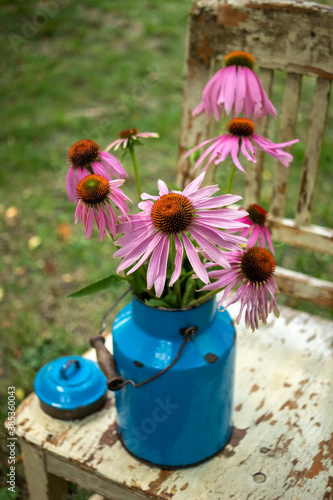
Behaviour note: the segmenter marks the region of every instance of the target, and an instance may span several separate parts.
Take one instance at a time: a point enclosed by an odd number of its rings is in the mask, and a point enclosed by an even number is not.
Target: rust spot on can
[[[219,357],[212,353],[207,353],[204,357],[204,358],[206,362],[211,364],[215,363],[215,362],[218,358]]]
[[[136,361],[133,361],[133,362],[137,367],[141,368],[145,365],[141,362],[139,361],[134,360]]]

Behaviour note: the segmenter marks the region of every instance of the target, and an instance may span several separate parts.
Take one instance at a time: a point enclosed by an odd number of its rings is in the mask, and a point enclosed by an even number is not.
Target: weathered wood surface
[[[152,498],[160,500],[223,500],[231,498],[242,500],[278,499],[295,500],[329,499],[333,484],[333,397],[332,388],[333,372],[332,323],[283,307],[280,318],[269,317],[268,326],[253,334],[246,330],[242,322],[237,328],[238,334],[234,412],[234,427],[230,442],[215,458],[197,467],[182,470],[164,471],[138,462],[125,451],[117,438],[114,399],[111,394],[103,410],[80,421],[62,422],[43,413],[34,394],[30,395],[17,409],[17,435],[26,443],[43,452],[47,471],[75,482],[101,495],[116,500]],[[233,317],[237,316],[238,306],[229,309]],[[89,351],[89,358],[94,359],[94,353]],[[106,341],[110,347],[110,336]]]
[[[282,108],[282,113],[281,117],[279,138],[278,142],[282,143],[286,142],[295,137],[295,132],[301,88],[301,75],[290,73],[288,75],[285,87]],[[287,187],[289,174],[289,168],[284,167],[279,161],[276,161],[276,176],[274,182],[270,209],[270,213],[277,217],[283,217],[285,212]],[[291,147],[284,149],[289,152],[291,152]]]
[[[31,499],[34,500],[67,500],[67,482],[63,479],[52,474],[46,468],[45,458],[43,450],[29,444],[28,441],[23,440],[20,443],[25,472]]]
[[[333,255],[333,229],[330,229],[319,226],[305,226],[298,224],[293,219],[283,219],[272,217],[269,218],[268,226],[272,234],[273,240],[283,242],[288,244],[331,255]]]
[[[282,1],[256,0],[258,1],[230,0],[221,1],[215,0],[205,0],[195,3],[191,10],[192,32],[189,42],[189,52],[192,56],[196,55],[203,66],[209,64],[210,59],[223,56],[234,50],[246,50],[254,54],[260,67],[285,71],[289,73],[308,74],[333,79],[333,63],[332,56],[333,34],[332,28],[333,16],[333,7],[311,2],[303,2],[290,0]]]
[[[311,212],[319,163],[322,143],[326,121],[331,88],[331,81],[323,78],[318,78],[316,86],[308,131],[305,155],[298,199],[296,218],[296,222],[300,224],[310,224],[311,218]]]
[[[333,308],[333,283],[323,280],[315,278],[306,274],[293,271],[277,266],[275,272],[274,276],[280,292],[291,296],[310,301],[321,306],[326,307]]]

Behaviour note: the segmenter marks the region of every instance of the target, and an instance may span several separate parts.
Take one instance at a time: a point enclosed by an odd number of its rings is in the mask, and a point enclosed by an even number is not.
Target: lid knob
[[[73,366],[77,371],[80,367],[80,363],[79,360],[75,359],[69,359],[68,361],[63,364],[60,370],[60,378],[68,380],[68,372],[71,366]]]

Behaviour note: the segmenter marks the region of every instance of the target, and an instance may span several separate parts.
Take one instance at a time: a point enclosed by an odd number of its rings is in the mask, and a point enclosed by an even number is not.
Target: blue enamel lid
[[[34,387],[36,394],[42,402],[60,410],[72,410],[92,404],[102,398],[106,391],[106,387],[107,379],[95,362],[86,359],[79,356],[66,356],[52,361],[41,368],[34,379]]]

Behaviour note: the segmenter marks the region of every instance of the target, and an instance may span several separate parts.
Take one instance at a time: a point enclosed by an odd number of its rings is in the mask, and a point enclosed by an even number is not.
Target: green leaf
[[[2,488],[0,490],[0,500],[15,500],[18,498],[19,494],[19,488],[15,486],[13,492],[8,490],[9,485],[8,487]]]
[[[120,283],[127,282],[127,278],[122,276],[116,275],[113,274],[107,277],[77,291],[71,294],[66,298],[76,298],[97,293],[104,290],[110,289],[119,285]]]
[[[151,307],[160,307],[169,309],[171,308],[169,304],[162,299],[157,298],[154,298],[150,299],[146,299],[145,301],[146,305],[150,306]]]
[[[177,308],[177,298],[175,294],[176,293],[168,293],[163,299],[169,306],[169,307],[173,308]]]
[[[196,281],[190,277],[189,277],[186,282],[184,295],[183,296],[183,301],[182,299],[183,306],[187,306],[190,301],[193,300],[195,291],[197,287],[196,286]]]

